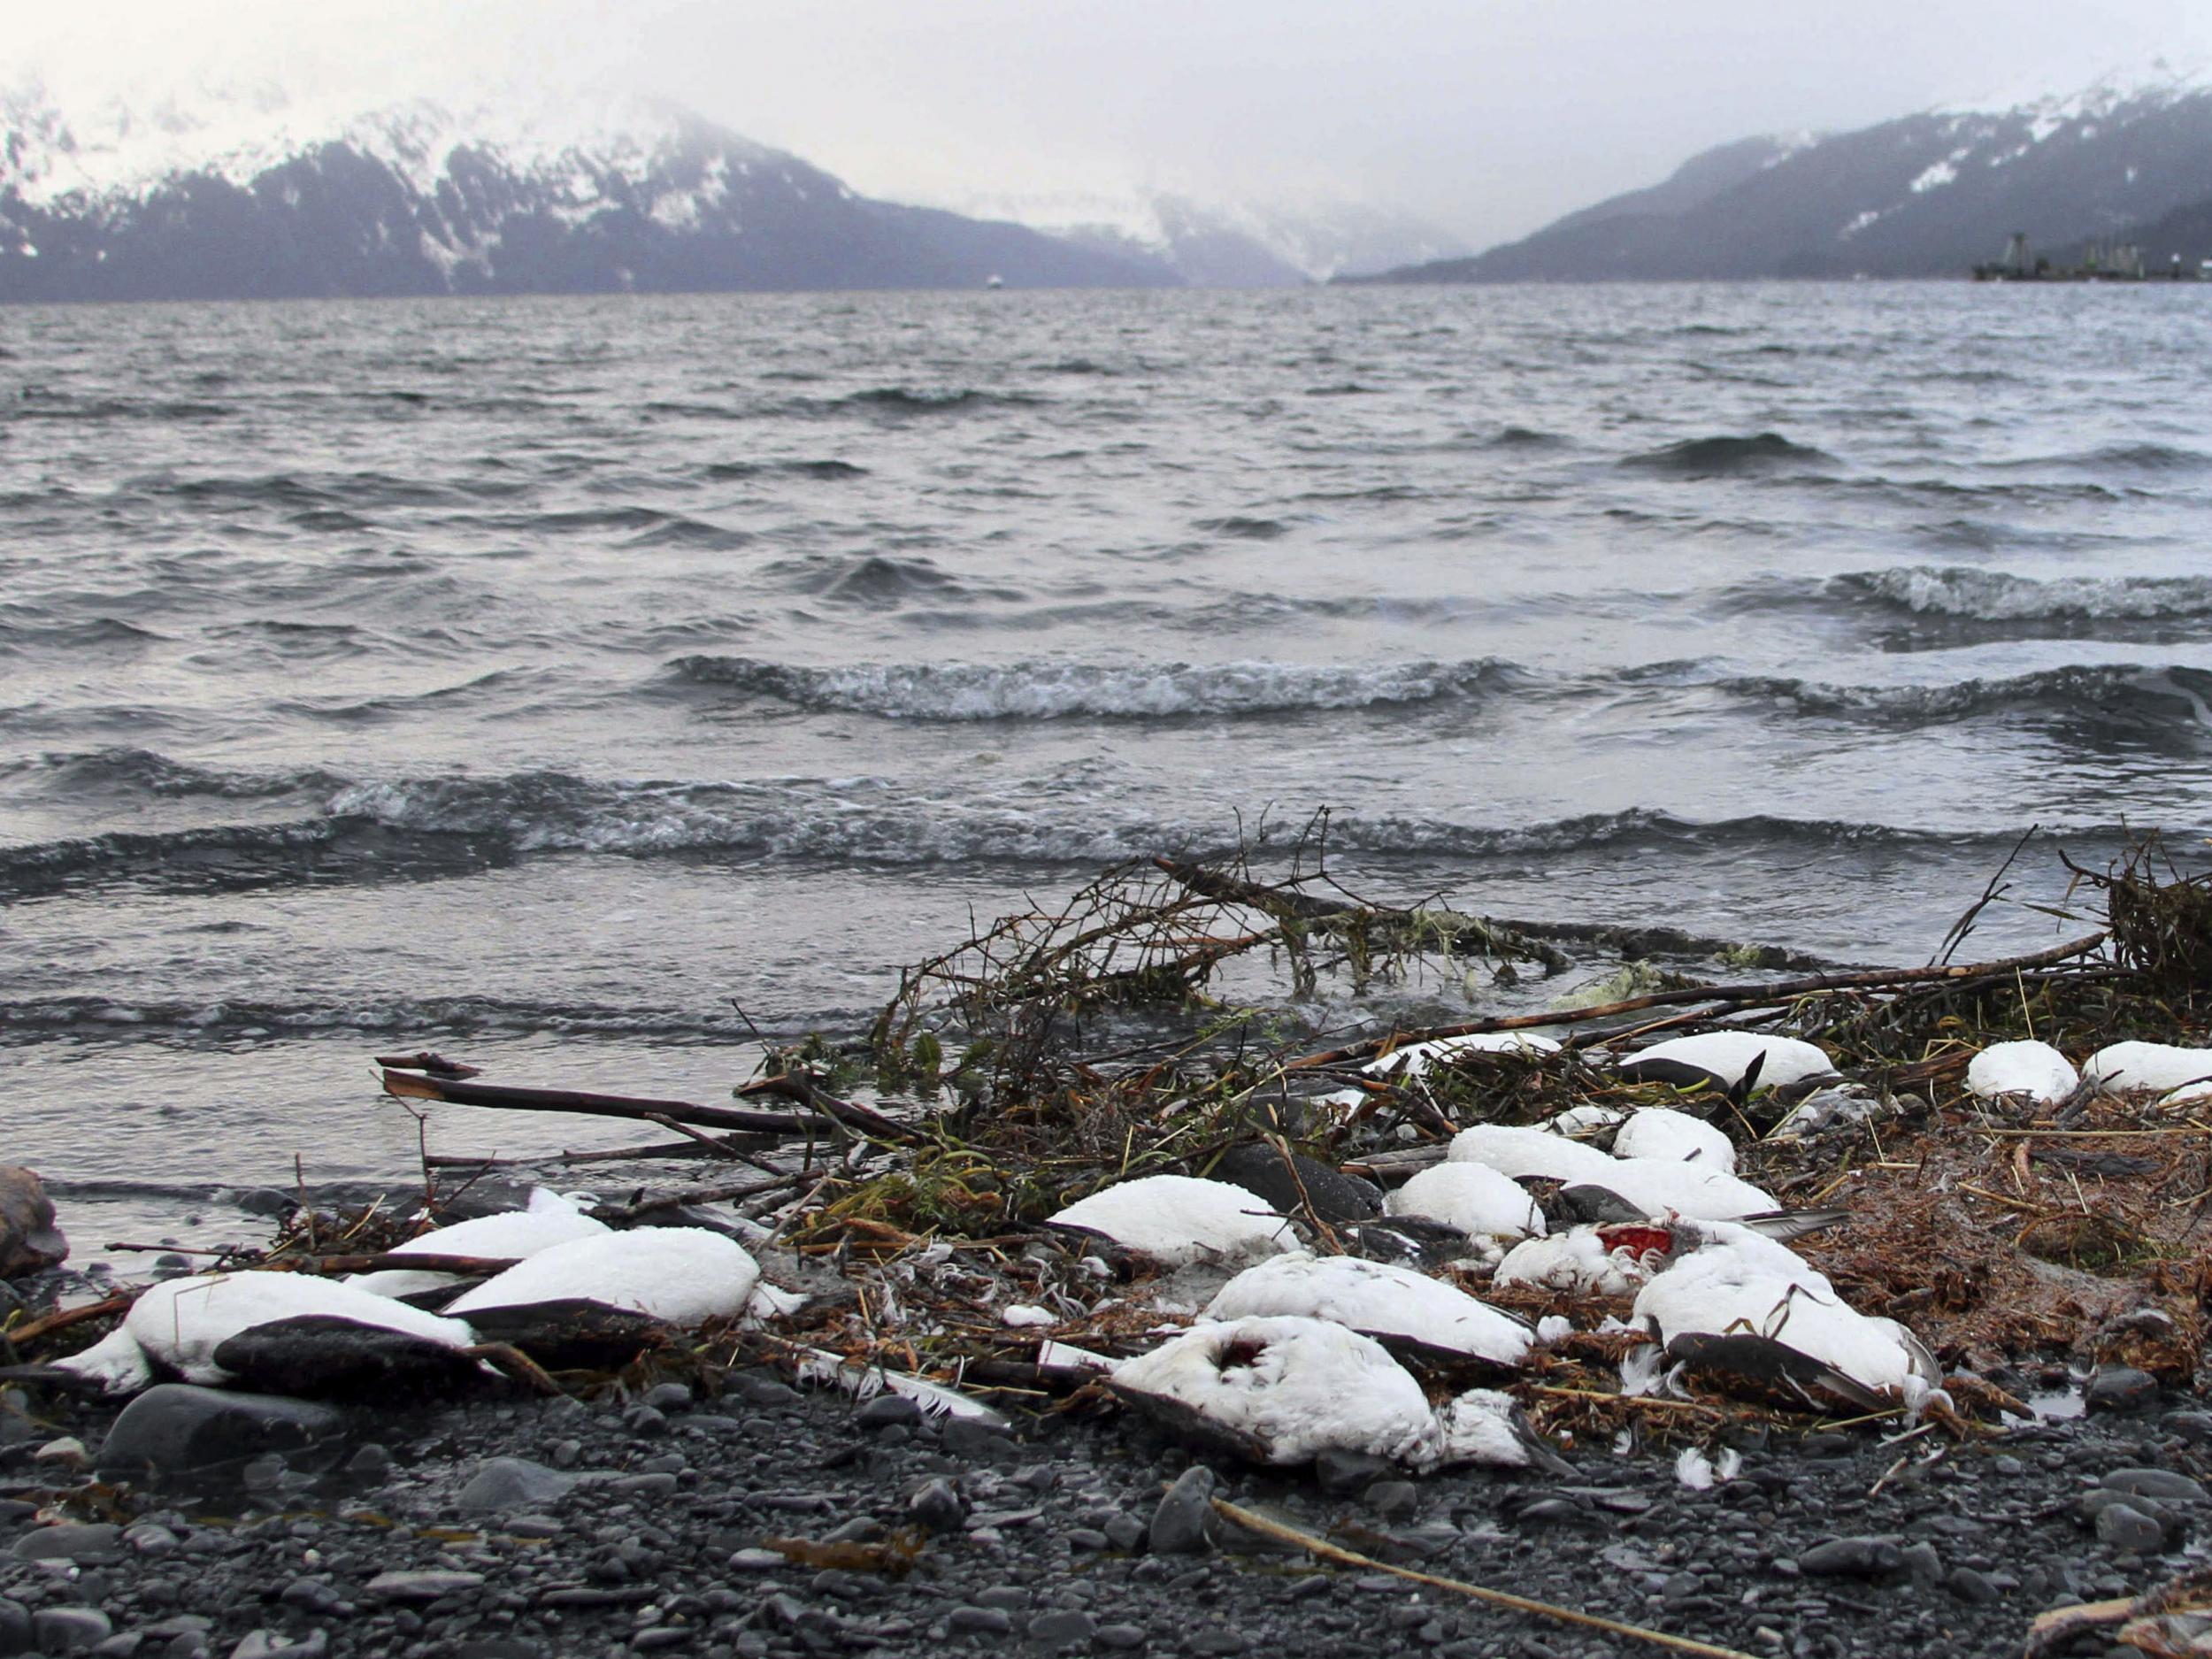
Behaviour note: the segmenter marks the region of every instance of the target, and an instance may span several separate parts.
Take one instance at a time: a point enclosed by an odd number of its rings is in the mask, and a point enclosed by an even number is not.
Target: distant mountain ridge
[[[628,99],[545,109],[456,108],[422,100],[359,116],[318,116],[272,97],[223,100],[194,111],[107,109],[72,120],[33,92],[0,97],[0,302],[472,294],[904,288],[1176,286],[1185,279],[1144,251],[1084,247],[1019,226],[866,199],[826,172],[669,106]]]
[[[2002,107],[1932,110],[1842,134],[1742,140],[1694,157],[1659,186],[1620,196],[1569,215],[1526,238],[1470,257],[1403,265],[1373,280],[1402,282],[1956,276],[2000,256],[2015,231],[2047,250],[2097,238],[2137,239],[2153,265],[2180,251],[2192,265],[2212,249],[2166,248],[2162,241],[2194,234],[2205,214],[2179,211],[2212,196],[2212,81],[2200,73],[2160,69],[2140,81],[2106,80],[2071,96],[2041,97]]]

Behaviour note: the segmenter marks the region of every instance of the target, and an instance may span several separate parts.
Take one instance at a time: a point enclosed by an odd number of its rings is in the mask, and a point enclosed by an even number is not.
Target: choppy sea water
[[[1110,859],[1228,842],[1328,807],[1334,860],[1366,888],[1516,917],[1666,922],[1863,961],[1923,961],[2030,825],[2092,863],[2151,826],[2186,860],[2212,820],[2212,290],[1869,285],[751,297],[0,310],[0,1156],[46,1170],[90,1248],[134,1227],[171,1232],[222,1187],[412,1175],[418,1126],[376,1094],[366,1056],[424,1044],[491,1064],[501,1079],[715,1099],[751,1068],[745,1015],[772,1033],[857,1025],[910,962],[964,937],[968,919],[1074,888]],[[448,1110],[430,1127],[433,1149],[513,1154],[635,1140],[617,1126]],[[2048,943],[2062,924],[2020,907],[1988,915],[1976,949]],[[2064,875],[2047,848],[2017,868],[2021,897],[2055,895]]]

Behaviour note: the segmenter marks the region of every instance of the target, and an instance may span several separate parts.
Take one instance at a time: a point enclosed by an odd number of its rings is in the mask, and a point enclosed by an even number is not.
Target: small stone
[[[1099,1626],[1093,1635],[1094,1647],[1111,1650],[1129,1650],[1142,1647],[1147,1640],[1147,1633],[1141,1626],[1125,1623],[1118,1623]]]
[[[1944,1570],[1939,1553],[1932,1543],[1921,1541],[1905,1547],[1901,1552],[1903,1565],[1917,1581],[1933,1583],[1942,1579]]]
[[[1394,1466],[1386,1459],[1370,1454],[1331,1448],[1319,1454],[1315,1460],[1314,1469],[1317,1483],[1324,1493],[1334,1496],[1348,1496],[1365,1490],[1368,1486],[1394,1472]]]
[[[365,1587],[366,1594],[376,1600],[409,1603],[429,1603],[448,1595],[478,1589],[486,1582],[483,1574],[466,1571],[427,1570],[424,1571],[390,1571],[376,1574]]]
[[[1240,1632],[1225,1626],[1217,1626],[1194,1632],[1186,1641],[1187,1650],[1205,1659],[1222,1659],[1246,1652],[1251,1646],[1250,1639]]]
[[[2145,1555],[2156,1553],[2164,1546],[2165,1528],[2159,1520],[2124,1502],[2115,1502],[2103,1507],[2096,1516],[2094,1529],[2099,1541],[2124,1553]]]
[[[487,1460],[457,1494],[455,1504],[465,1512],[489,1512],[541,1509],[564,1498],[576,1484],[579,1478],[521,1457],[498,1456]]]
[[[329,1649],[328,1635],[319,1628],[296,1640],[265,1628],[257,1628],[242,1640],[232,1650],[229,1659],[319,1659]]]
[[[1012,1633],[1013,1622],[1010,1615],[1002,1609],[970,1605],[954,1607],[947,1617],[948,1630],[954,1634],[1003,1635]]]
[[[956,1417],[945,1420],[940,1431],[940,1446],[946,1455],[973,1461],[995,1460],[1012,1450],[1012,1442],[1005,1433],[973,1419]]]
[[[162,1555],[176,1551],[180,1541],[176,1532],[165,1526],[151,1522],[138,1522],[124,1529],[120,1540],[127,1549],[142,1555]]]
[[[1103,1531],[1110,1545],[1124,1553],[1135,1551],[1145,1540],[1148,1532],[1145,1524],[1137,1517],[1125,1512],[1118,1512],[1105,1522]]]
[[[607,1489],[613,1493],[632,1497],[658,1498],[673,1495],[679,1489],[680,1484],[678,1475],[665,1472],[655,1472],[622,1477],[607,1483]]]
[[[2170,1502],[2201,1502],[2212,1495],[2200,1481],[2177,1471],[2154,1468],[2124,1468],[2107,1473],[2099,1483],[2104,1489]]]
[[[1946,1581],[1950,1592],[1961,1601],[1976,1605],[1992,1605],[2001,1598],[2001,1592],[1988,1576],[1972,1568],[1961,1567],[1953,1571]]]
[[[916,1490],[909,1501],[909,1512],[918,1524],[935,1532],[951,1532],[959,1531],[965,1517],[967,1507],[951,1483],[941,1478],[930,1480]]]
[[[370,1442],[360,1446],[346,1462],[344,1467],[347,1473],[365,1480],[379,1480],[388,1475],[393,1468],[393,1457],[388,1448],[378,1442]]]
[[[2084,1387],[2085,1409],[2089,1412],[2137,1410],[2154,1402],[2159,1393],[2158,1381],[2148,1373],[2131,1367],[2114,1367],[2100,1371]]]
[[[667,1433],[669,1425],[665,1414],[652,1405],[640,1404],[630,1409],[623,1417],[624,1425],[634,1436],[649,1437]]]
[[[19,1537],[14,1544],[14,1553],[19,1559],[36,1560],[100,1561],[115,1559],[121,1555],[120,1527],[111,1524],[63,1524],[34,1529]]]
[[[299,1206],[296,1194],[272,1187],[258,1187],[239,1194],[234,1202],[236,1209],[247,1215],[267,1217],[279,1217],[288,1215]]]
[[[1211,1548],[1215,1517],[1210,1499],[1218,1481],[1212,1470],[1202,1464],[1196,1464],[1185,1471],[1157,1505],[1148,1529],[1148,1545],[1154,1555],[1201,1554]]]
[[[728,1558],[726,1564],[732,1571],[742,1572],[757,1572],[775,1571],[790,1564],[788,1559],[779,1552],[764,1548],[749,1548],[735,1551]]]
[[[665,1413],[688,1410],[694,1403],[695,1396],[690,1387],[684,1383],[672,1381],[654,1386],[643,1395],[641,1403]]]
[[[1419,1493],[1414,1483],[1402,1479],[1378,1480],[1366,1489],[1365,1502],[1381,1516],[1394,1517],[1409,1515],[1418,1507]]]
[[[921,1409],[914,1401],[900,1395],[887,1393],[879,1395],[861,1406],[855,1415],[856,1425],[864,1430],[879,1430],[896,1426],[911,1428],[919,1425],[922,1419]]]
[[[1799,1554],[1796,1563],[1804,1573],[1834,1576],[1878,1577],[1900,1570],[1904,1564],[1904,1554],[1893,1541],[1877,1537],[1848,1536],[1831,1539]]]
[[[42,1609],[32,1616],[32,1636],[37,1652],[49,1655],[62,1655],[85,1651],[96,1646],[112,1634],[112,1624],[107,1614],[92,1607],[63,1606]]]
[[[83,1440],[73,1436],[54,1439],[39,1447],[34,1455],[34,1462],[42,1469],[74,1471],[88,1467],[89,1460]]]
[[[33,1644],[31,1614],[22,1604],[11,1598],[0,1598],[0,1655],[15,1655],[30,1651]]]
[[[1090,1614],[1078,1610],[1068,1609],[1050,1611],[1037,1615],[1029,1621],[1025,1635],[1033,1645],[1046,1648],[1063,1647],[1091,1640],[1096,1630],[1096,1620]]]

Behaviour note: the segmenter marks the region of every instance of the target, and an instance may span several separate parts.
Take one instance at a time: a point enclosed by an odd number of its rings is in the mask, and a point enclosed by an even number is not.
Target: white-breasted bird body
[[[1443,1038],[1405,1045],[1363,1066],[1363,1071],[1371,1075],[1411,1078],[1422,1075],[1433,1065],[1448,1063],[1461,1055],[1482,1053],[1509,1053],[1538,1057],[1558,1052],[1561,1044],[1555,1039],[1527,1031],[1507,1031]]]
[[[545,1248],[457,1299],[446,1311],[465,1318],[471,1311],[577,1299],[639,1313],[676,1326],[695,1325],[709,1318],[744,1314],[759,1278],[758,1264],[744,1248],[721,1233],[698,1227],[645,1228],[583,1236]]]
[[[2091,1056],[2082,1067],[2082,1074],[2105,1094],[2154,1090],[2169,1094],[2201,1080],[2212,1079],[2212,1049],[2131,1041],[2108,1045]]]
[[[603,1234],[611,1230],[562,1195],[540,1187],[533,1191],[526,1208],[469,1219],[422,1234],[394,1248],[391,1255],[445,1255],[495,1260],[520,1260],[571,1240]],[[353,1277],[346,1282],[381,1295],[399,1297],[460,1282],[460,1275],[410,1269],[389,1269]]]
[[[1619,1064],[1621,1071],[1631,1072],[1649,1069],[1663,1073],[1678,1067],[1706,1074],[1727,1088],[1738,1087],[1755,1059],[1762,1062],[1755,1087],[1763,1088],[1785,1086],[1835,1073],[1832,1059],[1821,1048],[1802,1040],[1750,1032],[1728,1031],[1699,1033],[1664,1041],[1635,1052]]]
[[[1445,1162],[1419,1171],[1385,1196],[1386,1215],[1424,1217],[1447,1224],[1471,1236],[1519,1238],[1543,1234],[1548,1227],[1540,1208],[1517,1182],[1486,1164],[1475,1162]]]
[[[1537,1128],[1486,1124],[1464,1128],[1453,1139],[1447,1155],[1448,1163],[1480,1163],[1511,1179],[1544,1179],[1571,1182],[1601,1182],[1616,1161],[1601,1150]]]
[[[224,1341],[256,1327],[296,1317],[323,1316],[398,1332],[449,1348],[468,1348],[475,1335],[461,1319],[436,1316],[335,1280],[280,1271],[245,1271],[192,1276],[158,1282],[142,1294],[114,1333],[81,1353],[58,1362],[56,1367],[99,1382],[111,1394],[143,1388],[163,1372],[175,1372],[194,1384],[219,1385],[231,1378],[213,1356]]]
[[[1338,1324],[1299,1317],[1277,1317],[1200,1323],[1149,1352],[1119,1363],[1110,1379],[1115,1394],[1181,1426],[1226,1441],[1254,1460],[1277,1465],[1298,1465],[1332,1450],[1369,1454],[1423,1471],[1457,1463],[1485,1462],[1513,1468],[1556,1458],[1525,1432],[1506,1395],[1470,1390],[1439,1412],[1431,1407],[1418,1383],[1380,1344]]]
[[[1617,1158],[1640,1158],[1695,1164],[1702,1169],[1732,1174],[1736,1167],[1736,1148],[1727,1134],[1710,1123],[1689,1114],[1665,1107],[1648,1107],[1633,1110],[1617,1129],[1611,1150]]]
[[[2055,1104],[2070,1098],[2080,1080],[2071,1063],[2057,1048],[2039,1041],[2017,1041],[1989,1045],[1976,1054],[1969,1064],[1966,1078],[1968,1090],[1979,1099],[2022,1098],[2037,1104]]]
[[[1202,1178],[1161,1174],[1117,1183],[1064,1209],[1048,1219],[1049,1225],[1094,1233],[1169,1265],[1215,1263],[1237,1263],[1296,1248],[1297,1240],[1287,1221],[1245,1187]]]
[[[1317,1256],[1297,1253],[1277,1256],[1244,1271],[1221,1288],[1204,1311],[1207,1318],[1218,1321],[1293,1315],[1331,1321],[1379,1340],[1398,1340],[1505,1367],[1519,1366],[1533,1341],[1528,1325],[1449,1285],[1404,1266],[1350,1256]]]

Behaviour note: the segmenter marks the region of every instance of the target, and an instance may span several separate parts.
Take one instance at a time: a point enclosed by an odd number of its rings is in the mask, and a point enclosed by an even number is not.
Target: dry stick
[[[840,1124],[882,1140],[910,1141],[915,1138],[914,1131],[873,1110],[828,1094],[803,1076],[791,1072],[756,1079],[740,1086],[734,1092],[740,1098],[768,1094],[797,1101]]]
[[[818,1125],[810,1114],[771,1112],[703,1106],[687,1102],[611,1095],[583,1092],[483,1084],[387,1070],[381,1080],[386,1092],[394,1095],[499,1109],[562,1111],[651,1122],[657,1113],[705,1127],[764,1133],[792,1139],[807,1135]]]
[[[1880,988],[1921,983],[1961,980],[2050,965],[2085,954],[2105,941],[2108,933],[2101,932],[2063,945],[2001,962],[1912,969],[1893,968],[1813,976],[1759,985],[1710,986],[1656,992],[1594,1007],[1493,1018],[1409,1032],[1398,1032],[1287,1062],[1284,1071],[1304,1070],[1366,1057],[1388,1042],[1425,1041],[1480,1033],[1588,1022],[1655,1007],[1709,1002],[1740,1007],[1786,1002],[1806,995],[1837,989]]]
[[[1385,1563],[1338,1546],[1218,1498],[1211,1501],[1217,1513],[1249,1531],[1302,1548],[1321,1559],[1363,1570],[1377,1571],[1504,1608],[1713,1659],[1753,1659],[1742,1652],[1476,1585]]]
[[[592,1212],[602,1220],[629,1220],[653,1211],[694,1204],[732,1202],[795,1187],[803,1178],[796,1174],[786,1173],[771,1179],[734,1185],[691,1188],[638,1202],[618,1209],[604,1209]]]
[[[9,1340],[20,1343],[96,1318],[127,1310],[134,1299],[131,1294],[118,1294],[90,1303],[51,1313],[6,1331],[4,1334]]]

